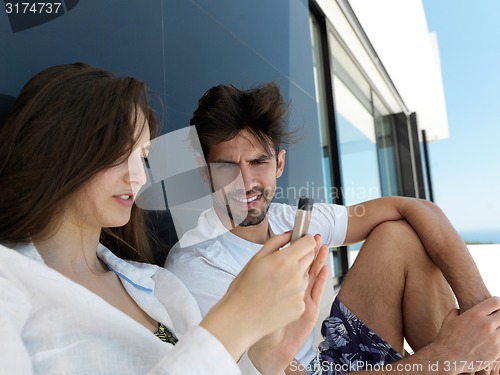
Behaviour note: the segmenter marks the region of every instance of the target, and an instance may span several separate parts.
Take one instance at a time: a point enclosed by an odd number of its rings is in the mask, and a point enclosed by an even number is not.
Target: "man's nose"
[[[256,185],[256,178],[255,174],[250,167],[251,166],[240,166],[240,169],[243,182],[246,191],[248,191]]]

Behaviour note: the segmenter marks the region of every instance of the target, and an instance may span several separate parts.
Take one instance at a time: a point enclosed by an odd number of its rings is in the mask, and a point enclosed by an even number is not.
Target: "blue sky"
[[[474,2],[462,0],[423,0],[429,29],[437,33],[450,132],[450,138],[433,143],[429,146],[435,202],[443,209],[457,229],[462,232],[483,230],[496,231],[500,239],[500,43],[500,0],[481,0]]]

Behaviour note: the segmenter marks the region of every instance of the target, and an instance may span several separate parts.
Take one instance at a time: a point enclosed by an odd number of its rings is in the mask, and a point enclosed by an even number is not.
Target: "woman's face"
[[[145,165],[144,158],[148,156],[150,140],[150,134],[149,127],[142,111],[137,114],[137,129],[143,130],[134,150],[129,157],[119,164],[101,172],[76,194],[76,200],[65,210],[65,218],[74,221],[78,226],[89,229],[93,228],[100,229],[104,227],[117,227],[125,225],[130,219],[131,211],[136,196],[141,187],[146,183]],[[145,121],[146,125],[142,126]]]

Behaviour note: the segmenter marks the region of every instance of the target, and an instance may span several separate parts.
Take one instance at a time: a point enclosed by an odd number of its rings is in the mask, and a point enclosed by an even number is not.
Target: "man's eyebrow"
[[[263,154],[255,158],[250,160],[250,162],[262,162],[267,161],[273,158],[272,157],[272,156],[268,154]]]
[[[213,163],[230,164],[237,164],[237,163],[231,160],[217,159],[212,161],[209,163]]]
[[[249,162],[260,162],[267,161],[273,158],[271,155],[267,154],[263,154],[249,160]],[[213,163],[217,163],[236,164],[238,163],[232,160],[220,159],[216,159],[210,162]]]

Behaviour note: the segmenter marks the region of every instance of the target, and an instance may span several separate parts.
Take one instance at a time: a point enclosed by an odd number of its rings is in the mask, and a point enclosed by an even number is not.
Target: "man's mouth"
[[[263,195],[259,194],[252,197],[246,198],[238,198],[234,197],[232,198],[238,202],[247,204],[252,202],[258,199]]]

